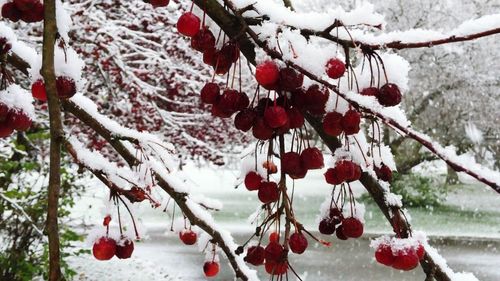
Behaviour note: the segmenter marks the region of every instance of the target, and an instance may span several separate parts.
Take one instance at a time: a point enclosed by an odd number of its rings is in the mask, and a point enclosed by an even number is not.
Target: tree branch
[[[58,220],[59,196],[61,184],[60,174],[61,158],[61,143],[63,136],[63,131],[61,117],[60,102],[57,95],[54,65],[54,49],[57,31],[56,18],[56,9],[55,0],[44,0],[44,19],[43,42],[43,48],[42,52],[43,56],[41,73],[43,77],[48,98],[48,104],[50,124],[50,158],[47,213],[47,229],[49,244],[49,281],[56,281],[63,280],[60,264],[60,246]]]

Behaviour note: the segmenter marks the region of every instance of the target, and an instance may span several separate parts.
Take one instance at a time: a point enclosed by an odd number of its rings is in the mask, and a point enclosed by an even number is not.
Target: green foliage
[[[441,205],[441,204],[447,193],[447,189],[432,178],[426,177],[416,174],[404,174],[406,175],[396,174],[391,185],[392,192],[401,195],[403,198],[403,202],[406,206],[413,207],[432,207]]]
[[[12,143],[1,143],[0,167],[0,280],[21,281],[32,280],[38,276],[47,276],[48,264],[48,249],[45,242],[47,238],[39,232],[44,230],[46,216],[47,194],[47,182],[48,172],[46,162],[47,155],[40,153],[47,144],[47,131],[39,131],[32,134],[18,134],[17,139],[12,139]],[[64,219],[69,213],[69,209],[73,204],[79,188],[74,185],[75,175],[68,169],[69,163],[63,159],[61,196],[60,204],[61,240],[62,258],[72,255],[71,242],[82,240],[80,236],[65,226]],[[62,265],[65,277],[69,279],[75,274],[63,260]]]

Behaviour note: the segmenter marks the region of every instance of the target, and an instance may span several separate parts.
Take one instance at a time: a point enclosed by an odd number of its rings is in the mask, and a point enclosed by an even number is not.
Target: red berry
[[[279,69],[277,65],[272,61],[265,61],[257,66],[256,69],[255,76],[258,83],[263,86],[269,86],[277,83],[277,82],[279,78]]]
[[[215,45],[215,38],[212,32],[206,27],[205,27],[201,29],[191,38],[191,47],[196,50],[201,52],[205,52],[207,50],[213,49]]]
[[[201,98],[202,102],[210,104],[215,104],[220,96],[220,90],[219,86],[215,83],[208,83],[202,88],[201,93]]]
[[[394,263],[393,262],[392,267],[396,269],[408,271],[413,269],[417,267],[419,263],[419,258],[416,252],[413,248],[407,248],[400,250],[396,251]]]
[[[271,242],[266,246],[265,251],[265,257],[266,261],[278,261],[282,258],[284,250],[283,246],[277,242]]]
[[[213,104],[211,111],[212,115],[216,117],[224,118],[228,118],[231,117],[234,112],[233,111],[229,111],[222,107],[220,102],[216,102],[218,103]]]
[[[236,62],[238,59],[240,55],[238,44],[233,41],[229,41],[223,45],[220,52],[225,54],[229,59],[232,62]]]
[[[373,96],[377,97],[379,94],[379,89],[375,87],[369,87],[364,89],[363,89],[360,94],[366,96]]]
[[[302,151],[300,156],[301,162],[304,167],[305,168],[309,170],[316,169],[322,169],[324,166],[324,160],[322,152],[317,148],[315,147],[309,147],[311,148],[307,148]]]
[[[222,95],[218,101],[218,105],[220,109],[226,112],[231,115],[237,111],[239,106],[240,98],[241,98],[240,94],[237,90],[231,89],[225,89],[222,94]]]
[[[271,106],[267,108],[266,109],[264,113],[264,118],[268,126],[272,128],[277,128],[282,126],[286,124],[288,119],[286,112],[284,108],[280,106]]]
[[[380,104],[387,107],[394,106],[398,105],[401,101],[402,97],[401,93],[397,85],[391,83],[387,83],[381,87],[379,93],[377,97]]]
[[[245,93],[241,92],[238,92],[238,97],[235,105],[235,109],[238,111],[240,111],[246,109],[249,105],[250,101],[248,97]]]
[[[374,169],[376,174],[379,179],[383,181],[390,182],[392,179],[392,172],[390,168],[384,164],[382,163],[381,167],[375,167]]]
[[[329,213],[329,217],[332,219],[343,218],[343,216],[342,212],[339,208],[335,207],[331,208],[330,207]],[[340,223],[340,220],[337,222]]]
[[[297,254],[301,254],[305,251],[308,246],[308,242],[306,238],[302,233],[298,232],[291,234],[289,241],[289,244],[291,251]]]
[[[342,220],[342,229],[343,233],[346,237],[353,238],[359,238],[363,233],[363,224],[358,219],[353,217],[349,217]]]
[[[275,275],[282,275],[286,273],[288,269],[288,265],[287,262],[281,262],[267,261],[266,259],[265,268],[265,269],[268,274]]]
[[[257,117],[257,113],[252,109],[245,109],[241,111],[235,116],[234,123],[235,127],[240,130],[244,132],[246,132],[252,128],[254,122]]]
[[[206,262],[205,262],[203,267],[204,273],[206,277],[213,277],[217,275],[220,269],[219,263],[218,263],[214,261],[208,261]]]
[[[361,115],[358,111],[354,110],[348,110],[344,115],[342,118],[341,122],[342,128],[346,135],[350,135],[358,133],[360,129]]]
[[[13,2],[7,2],[9,3],[5,3],[2,7],[2,17],[5,18],[6,18],[14,22],[18,22],[21,17],[22,13],[16,6]]]
[[[323,120],[323,129],[325,133],[331,136],[338,136],[343,132],[342,125],[342,120],[343,116],[340,113],[336,112],[330,112],[325,115],[325,116]]]
[[[279,239],[280,237],[278,232],[273,232],[272,233],[271,232],[269,236],[269,240],[270,242],[274,242],[278,243],[279,241]]]
[[[126,259],[130,258],[134,250],[134,244],[132,240],[128,238],[122,238],[122,239],[116,246],[116,251],[115,255],[120,259]]]
[[[252,131],[254,137],[260,140],[266,140],[270,139],[273,135],[273,129],[269,127],[266,123],[263,118],[257,117],[253,126]]]
[[[258,190],[262,181],[262,177],[257,173],[252,171],[253,172],[249,172],[245,177],[245,180],[244,180],[246,188],[250,191],[257,190]]]
[[[320,223],[318,228],[320,233],[327,235],[332,235],[335,231],[336,227],[334,222],[329,218],[323,218],[320,222]]]
[[[149,2],[154,8],[163,7],[167,6],[169,4],[169,0],[149,0]]]
[[[33,9],[36,3],[40,1],[38,0],[14,0],[13,2],[19,10],[23,12]]]
[[[7,117],[10,110],[9,107],[5,104],[1,102],[0,103],[0,122],[4,121]]]
[[[319,116],[319,115],[323,115],[325,112],[325,106],[328,100],[329,94],[328,90],[325,88],[326,89],[321,89],[318,85],[314,84],[309,87],[306,93],[306,97],[307,99],[306,104],[306,108],[311,114]]]
[[[212,66],[213,66],[216,73],[217,74],[222,75],[227,73],[231,67],[232,63],[231,57],[229,57],[229,54],[225,53],[221,50],[216,52],[213,56]]]
[[[27,114],[22,111],[14,110],[13,110],[9,112],[9,113],[6,120],[7,124],[8,124],[14,129],[20,131],[25,131],[29,129],[32,123],[31,119]]]
[[[186,230],[182,230],[179,234],[179,236],[182,242],[187,245],[194,245],[197,241],[197,234],[193,231],[189,229],[184,229]]]
[[[279,82],[281,90],[288,91],[293,91],[298,89],[302,87],[304,78],[303,74],[299,73],[292,68],[288,67],[284,68],[279,71]]]
[[[358,165],[351,161],[345,160],[341,160],[343,161],[338,161],[336,164],[335,170],[338,174],[338,179],[342,181],[352,182],[353,181],[359,180],[359,179],[361,175],[361,169]]]
[[[98,260],[109,260],[115,255],[116,251],[116,244],[115,240],[112,239],[107,237],[101,237],[100,239],[95,242],[92,249],[94,257]]]
[[[56,86],[58,97],[62,99],[69,98],[70,98],[76,94],[76,86],[75,82],[72,78],[65,76],[60,76],[56,78]]]
[[[325,179],[326,182],[330,184],[335,185],[341,184],[344,180],[341,177],[339,173],[336,168],[329,168],[325,173],[324,175]]]
[[[38,1],[36,3],[35,1],[33,8],[27,11],[21,13],[21,19],[22,20],[28,23],[42,21],[44,18],[44,8],[43,3],[42,3]]]
[[[289,125],[291,129],[300,128],[303,126],[305,121],[304,116],[300,111],[299,109],[295,107],[292,107],[286,110],[289,122]]]
[[[425,254],[425,249],[423,245],[419,243],[416,249],[416,253],[420,261],[421,260],[424,258]]]
[[[348,238],[343,232],[343,227],[344,226],[340,225],[337,227],[336,236],[339,240],[348,240]]]
[[[282,165],[281,169],[282,169],[284,173],[291,175],[295,174],[299,174],[303,171],[300,156],[298,153],[294,152],[288,152],[281,156],[282,157],[281,161]]]
[[[215,55],[217,51],[215,48],[215,47],[208,49],[203,52],[203,61],[204,63],[209,65],[214,66],[215,56]]]
[[[291,104],[295,107],[301,111],[303,111],[307,110],[308,96],[307,98],[306,91],[302,88],[300,88],[296,90],[291,92]]]
[[[326,72],[329,77],[333,79],[337,79],[343,76],[345,72],[346,68],[344,63],[340,60],[336,58],[332,58],[327,62],[326,67]]]
[[[8,137],[13,133],[14,129],[10,126],[8,125],[6,121],[2,121],[1,123],[0,121],[0,138],[4,138]]]
[[[42,101],[46,101],[47,100],[47,96],[44,83],[43,80],[39,79],[33,83],[31,88],[32,94],[33,97],[37,99]]]
[[[263,264],[264,264],[265,254],[265,250],[262,246],[258,245],[260,246],[252,246],[247,249],[247,253],[244,259],[247,262],[255,266],[259,266]]]
[[[200,29],[201,20],[194,14],[190,12],[186,12],[178,19],[177,24],[177,28],[179,32],[180,33],[184,35],[189,37],[193,37]]]
[[[259,188],[258,193],[258,197],[260,201],[264,204],[265,204],[277,201],[279,198],[279,192],[277,184],[273,182],[262,182]]]
[[[375,253],[375,259],[380,263],[387,266],[392,266],[395,260],[395,257],[392,252],[390,245],[382,243],[378,247]]]

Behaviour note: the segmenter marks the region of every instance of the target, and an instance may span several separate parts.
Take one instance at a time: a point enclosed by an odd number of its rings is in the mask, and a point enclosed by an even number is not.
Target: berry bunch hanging
[[[14,0],[4,4],[1,9],[3,19],[4,17],[14,22],[21,20],[28,23],[38,22],[44,20],[44,7],[43,3],[39,0]]]

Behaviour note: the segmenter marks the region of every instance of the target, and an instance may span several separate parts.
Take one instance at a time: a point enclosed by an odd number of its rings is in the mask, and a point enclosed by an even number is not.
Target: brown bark
[[[63,131],[61,117],[60,102],[57,95],[56,88],[54,65],[54,49],[57,31],[56,20],[55,0],[44,0],[44,20],[43,43],[43,59],[41,73],[43,77],[48,98],[48,103],[50,127],[50,161],[49,174],[48,197],[47,215],[46,230],[48,235],[49,245],[49,281],[58,281],[63,279],[60,264],[60,246],[58,220],[59,195],[61,184],[60,174],[61,158],[61,143],[63,136]]]

